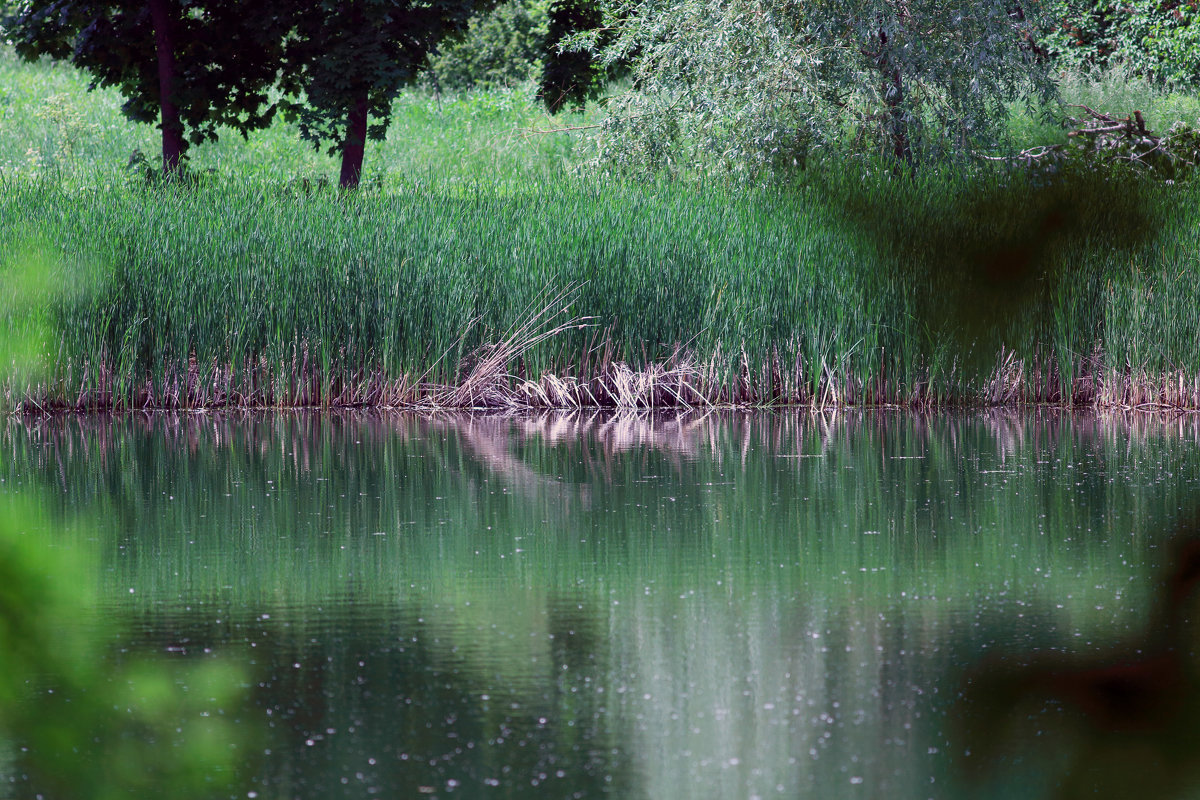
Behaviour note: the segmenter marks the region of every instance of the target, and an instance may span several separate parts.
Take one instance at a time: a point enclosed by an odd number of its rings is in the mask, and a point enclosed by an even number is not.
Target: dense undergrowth
[[[527,93],[510,90],[438,98],[413,93],[402,98],[389,141],[372,153],[366,189],[348,196],[323,184],[333,167],[282,124],[245,143],[231,136],[196,152],[189,180],[168,186],[149,181],[134,148],[151,153],[154,131],[128,127],[112,94],[84,93],[81,78],[58,66],[22,66],[0,55],[0,243],[8,270],[32,258],[48,278],[39,307],[53,322],[45,371],[7,382],[4,402],[29,408],[245,405],[645,405],[728,403],[878,404],[1065,403],[1200,405],[1200,185],[1066,171],[1051,178],[1004,170],[973,174],[930,168],[908,177],[816,166],[798,183],[761,188],[578,175],[575,169],[591,152],[580,134],[531,132],[588,122],[545,118]],[[1200,110],[1194,98],[1158,93],[1129,79],[1076,79],[1074,100],[1124,92],[1161,128]],[[1016,116],[1012,130],[1024,142],[1047,142],[1062,132],[1033,116]]]

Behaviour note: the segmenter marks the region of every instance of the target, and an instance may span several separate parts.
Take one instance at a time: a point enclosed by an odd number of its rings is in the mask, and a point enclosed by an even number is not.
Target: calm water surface
[[[1054,746],[1055,755],[1015,752],[1001,780],[980,786],[958,774],[964,748],[950,722],[966,674],[988,654],[1098,653],[1138,634],[1159,591],[1174,526],[1200,502],[1200,434],[1195,421],[1032,415],[815,415],[808,413],[666,416],[167,415],[10,422],[2,431],[1,492],[38,490],[51,514],[46,535],[91,553],[106,598],[101,613],[128,621],[113,653],[158,652],[179,659],[238,657],[254,675],[248,707],[229,712],[266,736],[248,755],[241,797],[565,797],[692,798],[1052,796],[1077,740]]]

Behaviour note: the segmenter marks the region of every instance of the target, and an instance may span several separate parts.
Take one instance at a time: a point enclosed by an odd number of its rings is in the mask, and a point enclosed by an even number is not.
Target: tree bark
[[[155,36],[158,73],[162,140],[163,174],[169,176],[178,175],[180,160],[186,147],[179,110],[174,100],[176,73],[171,25],[171,13],[168,0],[147,0]]]
[[[903,117],[905,111],[903,107],[904,96],[900,70],[896,67],[892,72],[892,85],[890,93],[885,94],[885,101],[889,108],[891,119],[890,124],[893,149],[893,155],[899,160],[911,163],[912,155],[907,123]]]
[[[912,155],[907,123],[904,119],[904,93],[900,67],[894,66],[888,54],[888,37],[886,31],[880,30],[879,35],[881,47],[877,62],[883,78],[881,90],[889,115],[889,130],[894,157],[899,161],[911,163]]]
[[[356,99],[348,117],[347,131],[343,146],[340,185],[344,189],[355,189],[359,185],[364,157],[368,122],[368,95],[365,88]]]

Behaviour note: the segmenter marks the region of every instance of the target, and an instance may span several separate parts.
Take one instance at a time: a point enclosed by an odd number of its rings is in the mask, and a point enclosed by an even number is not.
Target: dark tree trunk
[[[168,0],[147,0],[155,35],[159,85],[162,138],[163,172],[167,175],[178,174],[180,161],[186,147],[179,111],[174,99],[176,72],[171,25],[171,13]]]
[[[903,104],[904,96],[900,70],[896,67],[892,72],[890,89],[885,85],[885,101],[889,108],[890,116],[890,132],[892,140],[893,154],[897,159],[906,162],[910,162],[912,157],[911,146],[908,133],[908,125],[904,118],[905,110]]]
[[[348,117],[347,131],[343,147],[340,186],[345,189],[354,189],[359,185],[364,157],[368,122],[368,96],[365,90],[357,97]]]
[[[911,162],[912,155],[907,123],[904,118],[904,92],[900,67],[894,65],[888,54],[888,37],[885,31],[879,30],[880,49],[877,61],[883,79],[881,90],[889,116],[888,122],[893,154],[898,161]]]

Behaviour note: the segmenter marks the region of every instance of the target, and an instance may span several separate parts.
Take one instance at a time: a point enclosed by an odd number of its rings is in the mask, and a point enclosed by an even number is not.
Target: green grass
[[[524,183],[555,178],[589,154],[581,134],[539,134],[534,131],[589,123],[591,118],[573,113],[550,119],[529,90],[513,89],[479,93],[434,95],[423,91],[410,92],[398,99],[385,143],[368,143],[363,178],[391,189],[414,182],[435,181],[441,185],[476,181]],[[88,76],[67,66],[46,61],[30,64],[20,61],[8,48],[0,47],[0,174],[40,176],[84,185],[121,176],[135,150],[156,161],[161,147],[154,128],[129,122],[120,114],[121,96],[113,90],[87,91]],[[234,131],[221,129],[219,141],[189,148],[189,168],[201,174],[212,172],[242,180],[316,182],[323,178],[336,180],[339,161],[302,141],[295,126],[282,122],[244,138]]]
[[[1118,66],[1109,70],[1084,73],[1063,72],[1058,81],[1062,102],[1069,105],[1085,105],[1093,109],[1126,116],[1135,110],[1142,110],[1149,128],[1158,133],[1164,133],[1177,123],[1184,123],[1194,127],[1200,125],[1200,96],[1169,88],[1136,75],[1126,67]],[[1008,132],[1012,139],[1024,147],[1040,144],[1065,143],[1067,130],[1058,121],[1064,112],[1060,109],[1028,110],[1015,104],[1011,109]],[[1066,109],[1065,113],[1076,118],[1083,118],[1085,114],[1081,109]]]
[[[1071,402],[1200,404],[1200,321],[1197,317],[1200,188],[1080,176],[1046,185],[1012,175],[964,176],[932,169],[906,180],[825,171],[800,186],[749,189],[692,183],[584,177],[575,169],[591,152],[584,134],[529,132],[589,122],[587,118],[549,119],[522,89],[436,98],[416,91],[400,98],[387,142],[369,146],[366,189],[347,197],[321,181],[337,173],[334,159],[309,149],[285,123],[243,140],[234,134],[193,150],[190,181],[165,187],[126,167],[132,149],[154,154],[153,129],[128,124],[112,92],[86,92],[83,77],[61,66],[20,64],[6,51],[0,60],[0,245],[10,266],[26,255],[50,266],[57,289],[47,304],[54,325],[43,373],[4,386],[9,405],[31,400],[40,406],[397,404],[450,402],[441,386],[483,382],[486,392],[452,402],[670,403],[886,403]],[[1189,101],[1125,81],[1122,97],[1190,113]],[[522,351],[521,339],[571,319],[584,322]],[[662,375],[635,390],[622,383],[620,364]],[[522,393],[509,371],[536,381],[544,372],[565,380]],[[536,317],[562,291],[566,298]]]

